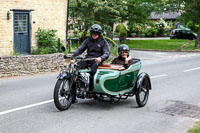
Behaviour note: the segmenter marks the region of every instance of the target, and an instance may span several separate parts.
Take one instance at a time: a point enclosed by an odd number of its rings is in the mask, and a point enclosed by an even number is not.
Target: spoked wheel
[[[149,91],[151,86],[150,87],[150,82],[147,77],[146,78],[145,76],[141,82],[140,86],[136,95],[136,101],[139,107],[141,107],[145,106],[148,100],[149,95]]]
[[[71,105],[72,104],[72,100],[73,96],[72,89],[69,88],[70,82],[70,80],[62,79],[64,80],[58,80],[55,86],[54,91],[54,101],[55,105],[57,108],[58,109],[61,111],[67,110]]]

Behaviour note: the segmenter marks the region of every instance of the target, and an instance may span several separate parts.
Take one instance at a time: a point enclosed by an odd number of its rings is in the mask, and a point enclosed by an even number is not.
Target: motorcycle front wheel
[[[62,80],[59,79],[56,84],[54,90],[54,103],[58,110],[59,109],[61,111],[67,110],[71,105],[72,104],[72,100],[73,96],[72,89],[69,88],[70,84],[70,80],[66,79],[62,79]]]

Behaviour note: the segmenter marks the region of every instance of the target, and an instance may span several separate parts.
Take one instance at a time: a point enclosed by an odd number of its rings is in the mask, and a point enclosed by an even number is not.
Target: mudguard
[[[57,78],[61,80],[63,79],[67,79],[71,77],[71,75],[66,71],[68,70],[62,70],[58,76]]]
[[[136,81],[135,88],[134,88],[137,93],[139,89],[141,84],[145,77],[146,78],[147,78],[150,84],[150,91],[152,89],[151,84],[150,78],[148,74],[144,72],[143,72],[139,74]]]

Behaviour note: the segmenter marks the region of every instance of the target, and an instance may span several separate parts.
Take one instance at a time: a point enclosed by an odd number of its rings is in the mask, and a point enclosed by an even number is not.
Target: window
[[[27,32],[27,15],[25,14],[15,14],[14,23],[14,28],[15,32]]]

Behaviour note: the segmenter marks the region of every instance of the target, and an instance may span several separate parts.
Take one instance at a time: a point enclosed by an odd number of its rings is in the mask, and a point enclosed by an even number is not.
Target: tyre
[[[66,79],[61,80],[59,79],[56,84],[54,90],[54,103],[58,110],[59,109],[61,111],[67,110],[71,105],[72,104],[72,100],[73,96],[72,89],[69,88],[70,80]]]
[[[136,101],[139,107],[141,107],[145,106],[148,100],[149,95],[149,91],[151,88],[150,82],[147,76],[145,76],[142,80],[138,89],[138,92],[136,94]]]

